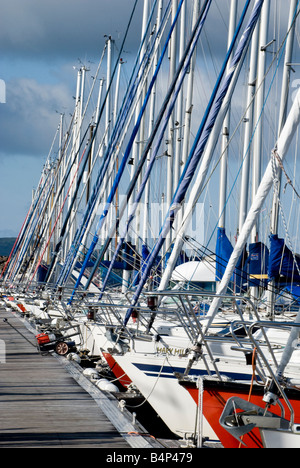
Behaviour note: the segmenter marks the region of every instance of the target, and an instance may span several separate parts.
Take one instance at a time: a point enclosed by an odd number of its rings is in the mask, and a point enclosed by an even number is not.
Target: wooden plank
[[[6,363],[0,363],[0,448],[26,447],[37,448],[69,448],[73,447],[82,448],[129,448],[130,446],[114,426],[88,392],[83,389],[66,370],[57,359],[50,355],[41,356],[36,349],[30,342],[34,343],[33,335],[25,328],[15,315],[0,307],[0,340],[5,343],[6,353]],[[10,326],[11,325],[18,329],[20,333]],[[8,322],[2,320],[7,318]]]

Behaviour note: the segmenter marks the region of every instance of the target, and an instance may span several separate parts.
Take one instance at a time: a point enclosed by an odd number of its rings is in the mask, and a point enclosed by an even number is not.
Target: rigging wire
[[[279,70],[279,66],[283,57],[284,51],[284,47],[289,34],[300,13],[300,11],[298,11],[295,16],[294,20],[279,48],[270,65],[264,76],[262,83],[259,84],[257,89],[251,100],[251,102],[243,114],[231,137],[228,142],[224,151],[226,151],[231,143],[238,129],[243,122],[248,110],[254,101],[259,90],[263,84],[263,82],[266,78],[269,74],[274,64],[278,59],[276,68],[274,73],[267,93],[265,98],[263,107],[258,120],[254,129],[249,146],[243,158],[242,163],[239,168],[234,182],[233,183],[228,196],[223,210],[225,210],[231,196],[233,189],[236,184],[244,162],[249,151],[253,140],[256,129],[262,117],[264,109],[268,100],[275,78]],[[216,170],[221,160],[224,153],[223,152],[212,170],[210,175],[205,183],[204,187],[208,184],[213,174]],[[207,244],[208,246],[216,230],[220,217],[213,230],[209,240]]]
[[[93,130],[92,138],[87,151],[87,156],[83,162],[82,168],[77,181],[77,185],[74,192],[72,200],[70,202],[69,209],[66,217],[60,232],[60,237],[58,242],[55,247],[53,254],[52,260],[47,271],[45,282],[49,280],[53,272],[53,270],[57,260],[57,256],[61,247],[62,241],[65,235],[69,218],[71,214],[77,195],[79,188],[80,183],[83,177],[85,168],[87,163],[89,154],[92,148],[92,146],[100,124],[101,117],[104,111],[105,106],[112,84],[114,75],[115,75],[120,58],[119,56],[114,67],[110,83],[109,83],[106,91],[106,95],[100,111],[98,121],[95,126]],[[122,51],[128,34],[135,11],[137,6],[138,0],[135,1],[125,33],[121,48]]]
[[[140,161],[140,163],[145,159],[153,141],[155,135],[160,125],[162,117],[164,116],[163,125],[158,135],[155,147],[152,151],[151,157],[133,205],[129,218],[126,223],[126,227],[125,231],[120,239],[110,268],[112,268],[114,260],[120,249],[128,231],[130,224],[134,218],[137,209],[144,191],[146,184],[156,160],[157,154],[166,128],[171,114],[173,110],[180,90],[188,69],[189,69],[191,58],[194,52],[198,39],[200,35],[211,4],[211,0],[207,0],[199,16],[189,41],[171,84],[164,102],[160,111],[151,135],[147,143],[147,146]],[[134,187],[131,187],[130,196]],[[102,292],[105,288],[105,282],[102,290]],[[166,108],[167,110],[165,115]]]
[[[79,242],[81,242],[88,217],[94,208],[96,201],[96,196],[100,189],[108,166],[110,164],[110,157],[116,144],[119,148],[121,147],[118,141],[122,128],[121,124],[125,122],[125,118],[127,114],[129,107],[133,102],[133,97],[137,99],[136,92],[142,79],[146,79],[144,71],[147,69],[149,61],[150,51],[146,52],[140,61],[136,79],[137,80],[133,81],[134,73],[140,56],[140,52],[146,39],[147,32],[150,26],[151,19],[154,12],[155,2],[152,9],[152,12],[149,18],[148,23],[136,60],[131,79],[132,83],[131,88],[128,87],[126,95],[123,101],[123,105],[121,106],[117,124],[114,128],[110,144],[105,154],[105,160],[96,179],[96,182],[93,190],[93,194],[89,202],[88,208],[85,213],[84,219],[81,224],[81,231],[76,232],[75,240],[72,247],[74,251],[78,250]],[[66,275],[69,274],[71,266],[69,265]],[[157,34],[157,35],[161,33],[162,24]],[[127,132],[123,131],[124,138]],[[132,109],[131,116],[133,115],[134,109]],[[62,274],[61,274],[58,282],[61,280]],[[69,255],[73,254],[70,250]],[[66,264],[63,268],[66,269]],[[166,15],[168,8],[165,14]]]
[[[181,1],[177,11],[175,20],[174,20],[165,43],[159,60],[157,64],[156,69],[149,86],[141,109],[125,152],[112,187],[102,214],[97,225],[96,232],[91,244],[81,271],[74,289],[79,285],[82,276],[84,272],[85,266],[99,239],[99,232],[103,226],[110,206],[112,202],[119,184],[120,178],[123,173],[136,136],[141,124],[142,118],[146,109],[149,100],[151,96],[151,93],[162,65],[163,59],[167,51],[167,48],[169,43],[179,15],[184,0]],[[70,297],[70,304],[72,300],[72,296]]]
[[[234,55],[230,69],[226,76],[225,72],[235,44],[242,26],[246,13],[251,2],[246,3],[242,16],[227,54],[208,107],[200,126],[196,140],[190,153],[190,157],[184,170],[181,179],[174,196],[167,216],[159,237],[154,248],[151,253],[150,257],[138,286],[132,302],[132,307],[137,300],[147,279],[147,275],[152,267],[152,264],[163,244],[179,210],[184,197],[193,177],[195,170],[202,155],[211,131],[219,113],[226,95],[237,69],[238,69],[245,52],[249,44],[251,35],[258,20],[262,6],[262,2],[258,1],[255,5],[250,19],[246,27],[246,31],[240,40],[239,45]],[[129,308],[125,318],[125,325],[131,314],[131,308]],[[226,77],[222,87],[221,85],[224,74]]]

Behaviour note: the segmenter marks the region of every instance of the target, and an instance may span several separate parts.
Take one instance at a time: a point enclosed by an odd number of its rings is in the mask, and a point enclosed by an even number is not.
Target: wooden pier
[[[15,314],[0,305],[0,448],[102,448],[111,449],[142,448],[158,448],[162,446],[146,434],[139,433],[139,429],[126,413],[118,408],[118,401],[102,392],[83,376],[76,364],[53,354],[41,355],[36,348],[34,335],[24,321]]]

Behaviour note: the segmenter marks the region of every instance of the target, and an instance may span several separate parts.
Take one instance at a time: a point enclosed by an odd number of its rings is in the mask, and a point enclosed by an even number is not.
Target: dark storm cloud
[[[2,2],[1,9],[0,50],[2,56],[18,56],[18,55],[43,59],[47,55],[58,57],[67,57],[71,54],[92,54],[98,53],[104,42],[103,38],[105,34],[114,36],[114,38],[122,37],[126,29],[134,4],[134,0],[11,0],[7,2]],[[127,47],[134,48],[137,40],[137,31],[141,26],[141,17],[142,3],[140,0],[134,16],[135,29],[134,27],[128,38]]]
[[[0,156],[11,154],[40,155],[48,149],[59,120],[56,112],[73,112],[73,102],[72,97],[75,93],[76,74],[73,69],[73,65],[78,65],[78,59],[85,61],[91,60],[95,63],[99,60],[105,43],[104,35],[112,35],[117,47],[121,44],[134,4],[133,0],[11,0],[1,3],[0,52],[0,79],[5,79],[7,90],[7,103],[0,106]],[[230,0],[215,0],[208,18],[201,50],[209,60],[211,52],[218,68],[225,54],[227,44],[228,20]],[[125,48],[125,59],[134,58],[140,42],[143,5],[145,1],[139,0]],[[191,8],[193,0],[187,0],[187,6]],[[244,5],[242,1],[239,5],[239,14]],[[282,13],[287,15],[289,9],[285,8]]]
[[[12,0],[1,4],[0,52],[0,76],[6,83],[7,97],[5,105],[0,106],[0,157],[16,154],[43,156],[48,149],[59,121],[58,112],[72,112],[74,104],[73,97],[75,93],[76,73],[72,66],[78,66],[78,59],[85,61],[91,59],[96,63],[100,58],[105,42],[105,35],[112,35],[117,45],[122,41],[134,4],[133,0]],[[126,44],[126,50],[134,56],[138,45],[137,31],[141,28],[141,10],[143,1],[139,1],[134,17],[134,26]]]

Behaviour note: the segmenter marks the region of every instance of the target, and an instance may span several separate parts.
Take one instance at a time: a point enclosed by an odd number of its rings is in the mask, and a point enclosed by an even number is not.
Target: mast
[[[290,9],[288,27],[289,32],[286,45],[286,52],[284,61],[283,80],[281,95],[281,99],[278,132],[278,137],[279,137],[284,126],[286,120],[290,81],[291,65],[295,33],[295,17],[299,0],[291,0],[290,5]],[[278,231],[278,215],[279,197],[282,171],[277,171],[276,177],[278,181],[274,191],[273,198],[270,230],[271,234],[276,234]],[[268,299],[267,304],[269,316],[273,316],[274,312],[275,292],[275,284],[274,280],[271,280],[268,286]]]
[[[92,148],[94,140],[98,131],[99,126],[102,115],[104,111],[106,101],[109,90],[107,90],[105,98],[103,104],[101,105],[101,109],[99,113],[99,118],[96,124],[91,141],[89,143],[85,153],[85,156],[82,162],[81,170],[78,176],[78,183],[76,187],[74,195],[72,198],[70,207],[67,214],[60,232],[59,240],[54,249],[52,259],[46,275],[45,282],[48,282],[51,277],[52,273],[57,261],[57,257],[60,250],[63,239],[64,239],[70,214],[70,211],[77,195],[79,189],[79,185],[81,182],[83,177],[89,154]],[[118,58],[118,62],[123,51],[124,46],[133,17],[137,4],[138,0],[135,0],[127,28],[123,39]],[[114,76],[117,70],[117,62],[113,71],[112,76]]]
[[[268,31],[270,7],[270,0],[265,0],[262,10],[260,31],[258,65],[258,74],[257,81],[258,87],[256,99],[255,120],[257,122],[257,126],[254,138],[253,165],[252,201],[255,198],[261,177],[262,144],[263,119],[260,118],[263,109],[265,90],[265,80],[266,58],[267,49]],[[251,238],[252,243],[257,243],[259,236],[259,218],[253,227]]]
[[[279,117],[278,137],[279,137],[286,120],[288,99],[289,95],[290,78],[291,70],[291,65],[293,53],[293,49],[296,23],[295,22],[295,17],[297,10],[297,6],[300,0],[291,0],[290,6],[290,10],[288,28],[289,32],[286,45],[286,52],[284,64],[283,78],[283,82],[281,96],[280,112]],[[274,193],[274,197],[272,213],[271,229],[271,233],[273,234],[277,233],[278,227],[278,194]],[[279,177],[281,174],[281,170],[278,175]]]
[[[183,123],[182,125],[183,117],[183,89],[181,89],[178,99],[176,114],[176,119],[174,123],[174,128],[173,130],[175,138],[175,151],[174,160],[173,183],[175,187],[177,186],[179,181],[180,167],[180,163],[182,147]],[[186,2],[183,6],[181,13],[180,29],[179,50],[179,59],[180,61],[184,53],[185,46],[186,30]]]
[[[187,91],[184,123],[183,136],[182,153],[179,163],[183,168],[187,161],[189,153],[190,145],[190,138],[191,124],[193,105],[194,76],[195,65],[196,61],[196,49],[191,60],[190,71],[187,81]],[[194,0],[193,13],[192,27],[194,27],[200,11],[201,4],[200,0]],[[180,226],[182,218],[184,211],[184,202],[178,215],[177,226]],[[180,178],[180,167],[178,167],[178,177],[176,187],[178,185]]]
[[[218,117],[213,128],[205,149],[197,176],[192,188],[190,196],[185,208],[183,219],[179,229],[176,234],[176,238],[174,244],[169,260],[159,286],[159,290],[164,290],[167,286],[183,246],[185,233],[187,229],[191,219],[193,209],[202,191],[213,153],[215,149],[223,123],[228,111],[231,99],[242,64],[243,60],[242,58],[236,71],[223,103]],[[232,41],[231,46],[228,50],[227,56],[231,56],[232,50]],[[227,75],[231,67],[227,67]],[[245,49],[244,54],[245,56],[246,51]]]
[[[144,207],[143,227],[143,231],[142,238],[145,244],[147,244],[148,238],[149,209],[150,184],[148,182],[145,188]],[[148,138],[151,136],[153,129],[155,117],[156,89],[156,82],[153,87],[150,105],[149,117],[149,121]],[[158,29],[160,24],[161,24],[162,18],[163,0],[159,0],[158,7],[156,23],[156,29]],[[155,52],[155,57],[153,63],[153,74],[157,66],[158,60],[158,47],[156,47]],[[157,38],[157,46],[158,44],[159,38]]]
[[[95,143],[94,139],[92,146],[91,152],[90,152],[88,164],[88,168],[86,172],[86,178],[87,182],[86,191],[86,204],[87,206],[90,198],[90,180],[91,170],[94,164]],[[90,134],[92,139],[93,132],[99,117],[100,105],[103,87],[104,79],[102,79],[104,78],[100,79],[100,86],[99,88],[97,102],[95,115],[94,122],[91,126],[91,132]],[[83,242],[84,246],[85,242]]]
[[[72,168],[70,175],[70,183],[72,183],[68,204],[68,208],[70,208],[72,199],[77,182],[77,178],[79,161],[79,151],[81,139],[82,115],[84,95],[86,67],[80,67],[77,74],[76,101],[76,106],[74,126],[73,141],[73,147],[74,155],[76,155],[76,160]],[[76,230],[76,221],[77,205],[78,204],[74,203],[72,209],[70,219],[68,241],[65,245],[65,255],[71,245],[74,234]],[[74,182],[72,182],[74,178]]]
[[[100,169],[96,177],[91,196],[88,205],[85,210],[80,227],[75,237],[73,244],[73,252],[70,252],[58,279],[58,285],[62,281],[66,282],[71,270],[71,264],[75,263],[80,245],[84,244],[90,228],[93,222],[101,202],[102,204],[106,187],[103,187],[103,180],[108,171],[112,174],[114,162],[110,160],[116,161],[131,122],[134,111],[134,101],[133,97],[136,93],[137,84],[136,70],[142,68],[142,63],[138,66],[140,54],[138,52],[129,82],[113,129],[109,146],[105,151]],[[88,253],[85,255],[90,255],[99,238],[96,232]],[[122,48],[121,50],[115,68],[118,67],[118,76],[121,69],[121,63],[123,64],[121,57]],[[155,0],[148,22],[148,26],[150,24],[156,3]],[[100,113],[98,108],[96,114],[95,126],[97,127]],[[99,146],[98,154],[103,148],[105,133]],[[140,51],[146,39],[146,34],[138,50]],[[98,268],[97,261],[94,266],[93,273]],[[103,104],[101,110],[101,115],[103,110]],[[104,47],[107,48],[107,41]],[[100,98],[98,103],[100,106]],[[127,123],[125,124],[125,118]]]
[[[250,63],[248,83],[247,103],[246,106],[247,111],[245,117],[245,128],[242,172],[241,181],[241,194],[239,212],[239,232],[240,232],[244,223],[247,214],[249,194],[249,183],[250,161],[250,154],[251,138],[253,129],[254,99],[256,89],[257,77],[257,53],[259,34],[259,25],[257,25],[254,32],[252,40],[250,59]]]
[[[113,114],[113,127],[115,128],[117,121],[119,96],[120,84],[121,69],[123,64],[124,63],[122,57],[119,62],[119,67],[117,77],[115,93],[114,111]],[[119,195],[118,190],[116,191],[115,208],[115,213],[116,219],[118,218],[119,214],[118,215]],[[119,157],[120,156],[116,155],[116,167],[114,173],[114,175],[116,175],[118,171],[119,165]],[[117,231],[116,234],[116,241],[115,241],[117,244]]]
[[[167,139],[168,143],[167,148],[167,177],[166,202],[165,206],[169,206],[171,202],[173,193],[174,163],[175,148],[174,141],[174,130],[175,126],[174,111],[170,117],[168,129],[168,135]],[[177,31],[177,26],[175,26],[172,35],[170,43],[170,56],[169,79],[169,84],[171,83],[175,74],[176,69]],[[178,0],[172,0],[172,22],[174,21],[178,5]],[[170,231],[166,239],[166,248],[168,248],[172,240],[171,231]]]
[[[107,40],[107,58],[106,89],[107,97],[105,117],[105,137],[104,152],[108,147],[110,138],[111,130],[111,99],[112,85],[111,87],[112,81],[111,69],[112,53],[112,38],[110,35]],[[111,184],[111,180],[109,179],[107,174],[105,174],[104,182],[105,192],[105,199],[110,190]],[[106,237],[107,233],[107,227],[105,223],[102,233],[102,237],[101,242],[103,243]],[[108,260],[108,251],[105,258]]]
[[[228,150],[228,146],[230,127],[230,106],[224,120],[222,135],[221,155],[222,154],[220,166],[220,183],[219,206],[219,227],[225,228],[226,214],[225,208],[227,191]],[[236,25],[237,9],[237,0],[232,0],[231,3],[230,17],[229,21],[228,44],[228,50],[233,39]]]
[[[143,152],[144,147],[145,143],[145,126],[146,116],[147,115],[143,114],[141,121],[139,132],[139,137],[136,143],[136,147],[137,151],[136,160],[133,157],[134,166],[135,168],[140,159]],[[137,213],[135,231],[133,238],[133,245],[138,257],[140,250],[140,239],[141,217],[141,208],[139,205]],[[147,95],[148,77],[151,67],[147,65],[147,73],[144,82],[143,86],[141,88],[141,103],[144,102],[146,95]],[[146,20],[149,16],[149,11],[150,3],[144,2],[145,13],[145,17],[143,27],[144,32],[146,35],[147,27],[147,22]],[[141,174],[137,181],[137,190],[139,189],[141,182]],[[133,268],[136,272],[136,258],[132,259]],[[147,51],[142,49],[143,54]],[[150,107],[151,103],[152,98],[150,100]]]
[[[141,140],[140,133],[139,131],[133,144],[132,155],[132,161],[130,178],[133,179],[135,170],[138,163],[139,155],[139,143]],[[144,0],[143,17],[142,23],[141,40],[146,33],[147,29],[147,20],[149,13],[149,0]],[[123,274],[122,287],[122,291],[124,294],[127,290],[130,279],[131,273],[128,269],[124,269]],[[137,102],[135,114],[135,122],[137,122],[139,118],[141,112],[142,106],[142,98],[140,97]],[[142,61],[145,53],[146,47],[144,42],[140,52],[140,64]],[[130,198],[128,205],[130,210],[133,202]],[[125,242],[129,243],[131,239],[129,234]],[[141,84],[136,94],[140,95],[141,91]]]
[[[61,114],[60,119],[60,126],[59,149],[59,161],[61,161],[60,166],[60,168],[57,181],[56,193],[58,193],[59,188],[61,184],[66,168],[65,165],[66,160],[65,162],[66,157],[63,146],[64,140],[64,132],[63,128],[64,124],[64,118],[65,118],[64,114]],[[57,241],[58,233],[61,228],[61,218],[60,218],[55,231],[55,235],[53,241],[55,245]],[[56,213],[55,217],[57,217],[61,207],[63,200],[62,201],[62,196],[60,196],[57,201],[57,206]]]

